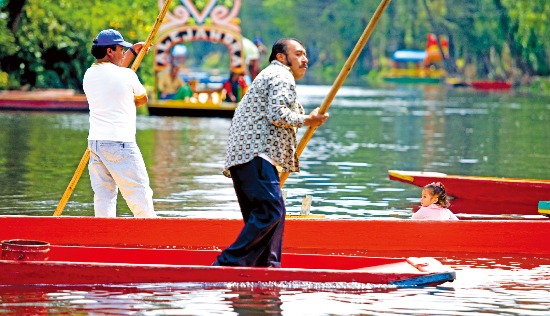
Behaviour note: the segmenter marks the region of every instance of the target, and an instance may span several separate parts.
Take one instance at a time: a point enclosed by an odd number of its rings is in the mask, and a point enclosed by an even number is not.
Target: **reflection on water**
[[[304,194],[313,195],[312,212],[339,218],[393,217],[408,218],[419,199],[419,189],[388,180],[387,169],[436,171],[454,174],[546,179],[550,177],[550,170],[544,167],[550,151],[547,141],[550,135],[548,109],[549,97],[515,95],[509,92],[476,94],[468,90],[447,90],[441,87],[377,90],[348,87],[340,90],[329,111],[331,116],[327,124],[317,130],[301,157],[302,173],[291,175],[285,186],[289,211],[298,211]],[[138,120],[137,138],[147,164],[154,193],[155,207],[161,217],[214,217],[239,218],[240,214],[230,179],[221,175],[230,120],[213,118],[155,117],[140,116]],[[86,146],[88,115],[80,113],[34,113],[0,112],[0,180],[6,184],[0,187],[0,214],[48,215],[52,213],[73,174]],[[86,169],[64,211],[63,215],[93,215],[93,198]],[[329,88],[321,86],[299,86],[305,109],[311,109],[321,103]],[[132,216],[127,207],[119,196],[118,216]],[[497,216],[499,207],[492,207]]]
[[[369,315],[386,313],[404,315],[467,315],[487,313],[492,314],[496,313],[510,315],[543,315],[550,310],[550,303],[547,298],[550,287],[550,259],[503,258],[499,259],[469,259],[441,258],[457,270],[457,280],[434,287],[415,287],[398,289],[394,287],[352,283],[315,283],[293,282],[237,283],[186,283],[92,286],[0,287],[0,312],[8,312],[22,315],[77,314],[202,315],[214,314],[229,315],[255,315],[259,314],[282,315]]]
[[[298,212],[304,194],[313,195],[312,212],[336,218],[410,217],[412,208],[418,205],[420,192],[417,188],[388,180],[389,169],[438,171],[453,174],[549,179],[550,171],[546,166],[550,151],[550,127],[549,97],[516,95],[512,92],[479,94],[468,90],[446,90],[442,88],[379,90],[346,87],[340,90],[329,111],[331,116],[327,124],[317,130],[302,156],[302,173],[291,175],[286,184],[288,210]],[[514,258],[507,260],[474,257],[470,258],[443,258],[444,262],[457,269],[457,281],[436,287],[399,289],[349,284],[174,284],[74,287],[0,287],[0,313],[28,315],[65,314],[95,314],[185,315],[210,314],[231,315],[265,313],[277,315],[427,314],[468,315],[480,313],[504,313],[508,315],[545,315],[550,308],[547,297],[550,286],[550,265],[546,259]],[[163,217],[210,217],[241,218],[231,180],[222,176],[226,137],[230,121],[225,119],[140,116],[137,137],[150,174],[156,210]],[[85,150],[89,116],[81,113],[40,113],[0,112],[0,215],[52,215]],[[86,169],[62,215],[93,215],[93,196]],[[299,86],[299,94],[307,110],[320,105],[330,87]],[[120,196],[118,216],[132,216]],[[489,215],[468,215],[502,217],[496,212]]]

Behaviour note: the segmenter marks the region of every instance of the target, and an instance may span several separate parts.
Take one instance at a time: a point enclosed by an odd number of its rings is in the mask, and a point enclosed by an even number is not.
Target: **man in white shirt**
[[[127,67],[137,54],[143,47],[143,43],[131,44],[125,41],[119,31],[108,29],[100,32],[93,42],[91,52],[97,61],[86,71],[83,81],[83,87],[89,104],[90,116],[90,126],[88,140],[88,144],[91,154],[88,167],[92,187],[94,191],[94,209],[96,217],[116,217],[116,202],[119,189],[135,217],[156,217],[154,210],[152,198],[153,192],[149,185],[149,180],[144,161],[136,141],[136,108],[147,103],[148,99],[145,88],[140,82],[135,72]]]

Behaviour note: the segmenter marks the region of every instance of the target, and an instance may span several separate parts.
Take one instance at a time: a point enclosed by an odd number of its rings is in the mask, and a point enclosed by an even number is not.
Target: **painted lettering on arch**
[[[161,70],[168,66],[169,60],[169,54],[172,47],[177,44],[182,43],[196,41],[207,41],[222,44],[226,46],[230,54],[230,68],[236,68],[244,66],[244,57],[242,43],[242,35],[231,31],[214,27],[209,28],[204,26],[199,27],[195,26],[183,26],[183,27],[175,29],[159,38],[155,47],[155,70]]]

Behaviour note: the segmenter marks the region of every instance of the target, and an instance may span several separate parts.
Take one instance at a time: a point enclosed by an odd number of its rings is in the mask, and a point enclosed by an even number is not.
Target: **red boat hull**
[[[473,88],[479,90],[509,90],[512,88],[512,84],[508,82],[504,81],[473,81],[470,83]]]
[[[435,221],[403,220],[393,219],[381,220],[286,219],[283,251],[290,253],[305,253],[404,257],[413,256],[462,256],[466,254],[500,255],[550,255],[550,244],[545,242],[550,234],[550,221],[545,219],[541,220],[481,220]],[[242,220],[229,219],[173,218],[157,218],[151,219],[131,218],[55,217],[0,216],[0,240],[23,239],[40,240],[59,245],[115,246],[187,249],[223,249],[233,242],[243,226]]]
[[[515,214],[538,215],[538,202],[550,198],[550,180],[544,180],[509,178],[466,176],[451,175],[435,172],[404,171],[398,170],[389,170],[389,179],[421,187],[433,182],[440,182],[444,184],[448,195],[457,198],[451,204],[451,210],[456,213],[499,214]]]
[[[89,109],[88,103],[84,94],[75,94],[73,90],[55,89],[51,90],[35,91],[5,91],[0,93],[0,109],[5,110],[47,111],[88,111]]]
[[[126,283],[201,282],[267,282],[290,281],[321,282],[353,282],[379,284],[412,285],[438,284],[454,280],[456,273],[433,258],[380,258],[353,256],[342,256],[283,254],[282,268],[262,268],[210,266],[220,251],[183,250],[178,249],[124,248],[77,246],[51,246],[47,260],[39,261],[0,260],[0,284],[7,285],[52,284],[103,284]]]

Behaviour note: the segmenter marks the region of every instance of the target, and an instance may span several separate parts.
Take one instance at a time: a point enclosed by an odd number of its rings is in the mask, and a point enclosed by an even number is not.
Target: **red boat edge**
[[[488,256],[535,255],[550,256],[550,244],[544,242],[548,237],[550,230],[550,220],[481,220],[435,221],[403,219],[291,219],[286,220],[283,244],[283,253],[298,253],[340,255],[357,255],[395,257],[416,257],[461,256],[468,254]],[[237,219],[184,218],[107,218],[64,216],[57,217],[47,216],[0,216],[0,240],[22,239],[46,241],[54,245],[100,246],[115,247],[137,247],[183,249],[214,250],[224,249],[232,243],[242,228],[244,221]]]
[[[348,282],[405,286],[418,286],[435,285],[454,280],[456,276],[455,271],[433,258],[390,258],[284,253],[282,259],[282,268],[225,267],[211,265],[220,252],[213,250],[200,250],[71,246],[50,245],[46,257],[36,260],[25,260],[24,255],[14,257],[9,249],[3,248],[0,263],[0,284],[7,285],[78,284],[154,283],[179,282],[275,282],[292,281],[315,282]]]

